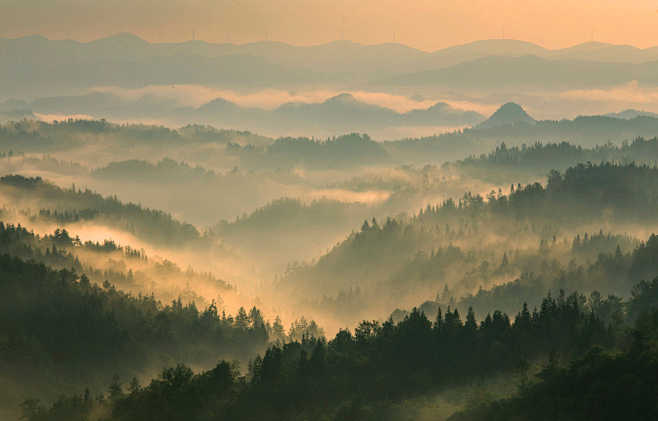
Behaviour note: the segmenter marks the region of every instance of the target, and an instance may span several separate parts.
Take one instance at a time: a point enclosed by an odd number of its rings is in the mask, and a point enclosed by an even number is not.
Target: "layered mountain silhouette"
[[[488,56],[447,67],[398,75],[391,79],[377,81],[374,85],[383,88],[393,86],[432,87],[455,88],[469,90],[481,90],[504,89],[517,90],[526,88],[557,89],[575,89],[608,87],[636,81],[653,84],[658,82],[658,61],[638,64],[632,63],[608,62],[577,60],[558,60],[539,57],[535,55],[524,55],[515,57],[499,56]]]
[[[216,44],[199,41],[176,43],[150,43],[132,34],[121,34],[86,43],[68,40],[49,40],[39,35],[14,39],[0,39],[0,91],[6,96],[27,97],[78,94],[93,86],[116,86],[128,88],[167,84],[205,84],[233,88],[261,88],[330,85],[339,90],[370,86],[396,88],[408,86],[494,89],[502,87],[574,87],[605,86],[637,80],[641,83],[658,83],[658,48],[639,49],[631,46],[591,43],[558,50],[549,50],[532,43],[513,40],[484,40],[430,52],[426,52],[398,44],[364,45],[347,41],[340,41],[314,46],[295,46],[274,42],[262,42],[246,44]]]
[[[272,110],[250,107],[244,107],[223,98],[217,98],[198,107],[183,107],[173,100],[146,95],[134,100],[129,100],[108,92],[93,92],[84,95],[41,98],[31,102],[19,101],[8,101],[0,104],[0,110],[11,108],[12,104],[23,110],[44,114],[85,114],[100,118],[119,119],[136,119],[146,117],[155,117],[175,123],[184,124],[191,122],[211,124],[223,127],[282,130],[299,128],[312,129],[335,129],[345,131],[358,131],[391,127],[418,126],[446,127],[471,126],[484,120],[483,116],[476,112],[457,109],[445,103],[438,103],[426,109],[417,109],[404,113],[400,113],[388,108],[360,101],[351,94],[343,93],[317,103],[293,102],[285,103]]]

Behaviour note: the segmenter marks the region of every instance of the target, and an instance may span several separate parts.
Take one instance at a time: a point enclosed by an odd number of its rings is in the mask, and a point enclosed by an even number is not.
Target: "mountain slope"
[[[512,125],[527,124],[534,124],[537,122],[529,115],[528,115],[522,107],[515,103],[510,102],[503,105],[485,121],[475,127],[479,129],[485,129]]]

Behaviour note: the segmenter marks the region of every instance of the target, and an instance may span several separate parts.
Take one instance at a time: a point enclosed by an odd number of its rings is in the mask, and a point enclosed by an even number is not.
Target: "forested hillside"
[[[14,392],[3,397],[4,407],[23,401],[22,410],[27,420],[270,419],[385,419],[409,404],[411,417],[428,410],[419,401],[454,390],[479,390],[476,382],[502,378],[505,391],[469,401],[461,395],[446,413],[461,421],[490,415],[504,419],[512,414],[532,419],[535,409],[574,418],[597,413],[591,404],[552,405],[543,395],[558,396],[559,384],[575,384],[603,369],[652,372],[651,317],[645,313],[655,305],[653,280],[658,274],[658,220],[658,171],[651,164],[656,139],[586,148],[565,143],[519,147],[502,145],[488,155],[439,166],[383,168],[369,167],[335,178],[337,169],[380,163],[389,150],[367,138],[355,135],[323,142],[282,139],[254,148],[225,143],[236,154],[280,155],[276,162],[317,168],[313,174],[299,168],[270,172],[267,177],[291,188],[305,187],[306,199],[283,197],[231,220],[220,220],[207,229],[183,222],[172,214],[76,187],[62,188],[38,176],[7,175],[0,179],[0,192],[5,202],[0,229],[6,334],[1,341],[2,382]],[[54,174],[85,175],[92,179],[158,186],[225,190],[224,184],[260,174],[235,170],[223,172],[171,159],[116,161],[93,169],[47,157],[27,159]],[[198,262],[235,253],[245,261],[259,260],[260,269],[289,260],[288,270],[265,281],[242,274],[242,290],[212,271],[199,270],[159,257],[126,242],[80,240],[75,231],[86,226],[126,233],[141,244],[173,253],[192,251]],[[651,411],[651,405],[632,390],[636,414]],[[543,170],[549,175],[542,182],[510,183],[517,177],[526,180]],[[395,213],[419,199],[426,204],[418,211]],[[451,199],[448,193],[468,188],[469,182],[476,189]],[[324,167],[314,161],[332,155],[332,164]],[[654,387],[651,378],[637,374],[647,388]],[[524,385],[517,396],[510,391],[518,380]],[[25,228],[34,226],[49,230],[39,235]],[[225,299],[237,310],[228,316]],[[283,309],[286,322],[273,317]],[[25,157],[5,156],[9,163]],[[220,268],[227,260],[209,262]],[[333,339],[324,340],[325,327]]]
[[[656,6],[647,1],[458,2],[421,0],[337,2],[286,0],[218,1],[214,0],[0,1],[0,421],[658,421],[658,59]]]
[[[508,147],[504,142],[496,147],[494,151],[478,156],[472,156],[453,164],[447,164],[476,177],[501,181],[526,174],[533,175],[543,175],[554,169],[561,171],[577,164],[589,162],[597,164],[608,162],[627,164],[632,162],[654,166],[658,160],[658,138],[649,139],[637,138],[630,142],[624,142],[620,145],[610,144],[599,145],[589,148],[566,142],[554,143],[537,143],[530,145],[517,145]]]
[[[77,237],[72,237],[66,229],[56,229],[52,234],[38,235],[24,227],[0,222],[0,253],[26,260],[38,262],[57,270],[73,270],[78,273],[84,273],[91,281],[101,285],[108,282],[127,292],[149,295],[154,294],[160,299],[168,301],[181,298],[185,304],[194,302],[198,305],[206,305],[211,303],[196,291],[213,289],[217,295],[211,299],[222,300],[222,295],[226,298],[235,292],[229,282],[216,278],[210,273],[200,273],[188,267],[185,271],[173,262],[165,259],[149,259],[144,250],[136,250],[128,245],[122,246],[111,240],[106,240],[102,242],[82,241]]]
[[[0,177],[0,193],[5,201],[15,208],[32,210],[32,215],[42,220],[58,223],[91,222],[126,231],[148,242],[159,245],[166,245],[171,247],[188,245],[201,240],[201,235],[194,226],[177,221],[170,214],[157,210],[147,209],[132,203],[124,204],[116,197],[104,197],[88,189],[84,190],[73,188],[65,189],[45,181],[39,177],[29,178],[18,175]]]
[[[548,177],[547,184],[512,185],[508,193],[492,192],[486,197],[468,194],[457,201],[450,199],[437,206],[429,206],[412,217],[364,222],[361,230],[354,233],[312,264],[291,265],[280,285],[308,299],[314,294],[326,296],[316,301],[329,312],[348,310],[357,312],[368,307],[393,309],[403,303],[411,307],[442,292],[444,303],[463,298],[465,303],[485,312],[497,308],[511,309],[526,301],[535,303],[550,290],[563,289],[588,293],[596,289],[604,293],[627,294],[638,276],[650,278],[658,275],[654,266],[635,263],[655,247],[654,237],[634,251],[637,245],[632,238],[613,236],[602,232],[603,228],[637,235],[642,239],[658,222],[655,217],[658,173],[653,167],[610,164],[580,164],[561,173],[554,171]],[[608,238],[606,248],[597,250],[585,235],[588,231],[593,238]]]
[[[224,361],[209,371],[197,374],[181,365],[163,371],[159,377],[144,385],[133,383],[127,388],[117,381],[110,386],[110,394],[102,400],[93,400],[81,395],[64,398],[48,409],[33,403],[26,405],[26,417],[31,420],[83,417],[100,410],[113,420],[190,419],[221,419],[230,414],[231,419],[345,419],[374,420],[384,416],[395,401],[465,382],[483,375],[527,370],[530,364],[539,359],[545,361],[540,382],[527,385],[518,400],[492,406],[493,413],[508,414],[520,407],[522,411],[547,410],[542,414],[563,414],[574,417],[582,407],[589,414],[606,414],[586,401],[573,408],[561,401],[556,407],[552,398],[541,397],[540,390],[557,387],[561,379],[584,381],[583,375],[613,365],[617,374],[624,367],[650,388],[656,388],[650,356],[655,352],[646,340],[656,333],[654,317],[642,316],[637,323],[636,333],[630,334],[614,329],[599,318],[600,307],[576,294],[568,297],[545,298],[539,310],[531,312],[525,307],[519,311],[512,322],[506,314],[496,311],[479,324],[470,311],[463,322],[458,312],[449,310],[432,321],[415,309],[399,323],[362,322],[354,331],[343,330],[330,342],[310,340],[273,347],[250,363],[249,373],[242,377]],[[650,391],[628,379],[625,384],[636,385],[624,393],[635,401],[629,408],[630,413],[645,415],[655,407]],[[630,310],[641,307],[644,315],[656,308],[655,285],[643,283],[637,286],[635,296],[627,304]],[[626,353],[614,358],[595,352],[566,370],[557,362],[582,353],[594,345],[610,350],[619,345]],[[535,396],[548,408],[522,406]],[[470,415],[458,415],[454,419],[480,419]],[[622,315],[630,325],[636,317]]]
[[[658,294],[658,278],[651,282],[641,282],[634,290],[633,299],[628,303],[629,317],[636,321],[635,328],[630,332],[626,344],[621,351],[613,352],[596,347],[583,356],[568,363],[559,364],[554,358],[539,373],[537,382],[523,385],[516,396],[479,405],[451,417],[450,421],[507,420],[552,420],[556,419],[573,420],[589,419],[606,420],[632,419],[639,420],[650,420],[658,416],[658,408],[655,397],[658,392],[658,374],[656,341],[658,337]]]
[[[655,153],[647,157],[638,154],[640,148],[652,148],[652,144],[631,145],[636,138],[652,139],[658,130],[658,119],[648,116],[624,119],[607,116],[583,116],[571,120],[541,121],[531,124],[512,124],[492,127],[466,128],[432,136],[408,138],[378,142],[366,134],[355,133],[321,138],[284,136],[274,139],[246,131],[219,129],[204,125],[189,125],[176,129],[156,125],[116,124],[103,120],[66,120],[50,123],[28,120],[0,123],[0,151],[13,154],[50,153],[61,159],[91,160],[95,165],[123,160],[128,156],[138,159],[158,160],[168,157],[195,163],[212,169],[237,167],[252,170],[284,168],[302,166],[311,169],[343,169],[377,165],[441,163],[486,154],[503,142],[510,148],[539,143],[546,144],[567,142],[576,147],[591,149],[593,156],[605,159],[618,159],[609,154],[645,161],[654,159]],[[622,147],[615,155],[611,149]],[[568,165],[584,161],[570,160]],[[562,169],[559,164],[548,169]],[[568,154],[573,157],[578,151],[572,151]]]
[[[0,259],[0,284],[2,335],[0,342],[0,378],[9,395],[3,395],[4,405],[34,396],[51,399],[62,393],[71,393],[87,385],[96,389],[105,384],[115,375],[128,379],[133,377],[146,378],[163,366],[182,361],[197,367],[212,366],[220,356],[230,360],[243,358],[266,348],[270,327],[255,307],[248,314],[243,308],[234,316],[219,312],[214,304],[200,309],[193,303],[183,305],[179,299],[164,305],[151,296],[125,294],[106,281],[102,286],[91,283],[88,277],[65,269],[55,270],[41,264],[3,255]]]

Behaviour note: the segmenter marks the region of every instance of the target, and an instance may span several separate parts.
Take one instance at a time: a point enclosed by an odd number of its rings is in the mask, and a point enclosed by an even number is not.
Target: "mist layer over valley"
[[[333,136],[352,131],[367,132],[375,139],[427,136],[474,125],[482,121],[502,103],[510,100],[524,104],[537,118],[554,120],[584,115],[613,114],[623,110],[658,114],[655,65],[658,55],[655,48],[638,49],[631,46],[591,42],[560,49],[548,49],[531,43],[507,39],[483,40],[429,52],[398,44],[366,45],[345,41],[303,47],[273,42],[241,44],[217,44],[195,41],[176,43],[151,43],[136,36],[124,33],[84,43],[35,37],[0,38],[0,50],[4,64],[0,78],[0,120],[27,117],[49,121],[84,116],[123,122],[161,124],[173,127],[194,123],[258,132],[272,136]]]
[[[88,42],[30,37],[0,39],[0,418],[34,421],[231,420],[308,420],[652,419],[656,412],[656,342],[658,327],[658,130],[657,50],[593,42],[559,50],[507,39],[480,41],[428,52],[397,44],[366,45],[344,41],[303,47],[279,43],[151,43],[128,33]],[[624,391],[627,403],[602,411],[596,403]]]

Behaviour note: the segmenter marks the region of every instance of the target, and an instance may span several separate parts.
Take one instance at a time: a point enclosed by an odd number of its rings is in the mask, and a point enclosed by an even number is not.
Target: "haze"
[[[522,39],[550,48],[562,48],[589,41],[629,44],[644,48],[658,44],[658,5],[653,0],[635,0],[624,2],[613,0],[568,0],[544,1],[478,0],[466,2],[453,0],[421,0],[412,2],[397,0],[278,0],[163,0],[156,3],[149,0],[1,0],[0,36],[11,37],[39,34],[52,38],[89,41],[122,32],[134,33],[152,42],[179,42],[195,38],[210,42],[244,43],[267,40],[300,45],[322,44],[342,38],[365,44],[396,42],[429,51],[482,39],[504,38]]]
[[[656,1],[536,1],[114,0],[0,0],[0,421],[454,421],[655,420],[658,413],[658,17]]]

